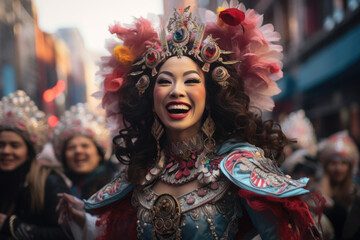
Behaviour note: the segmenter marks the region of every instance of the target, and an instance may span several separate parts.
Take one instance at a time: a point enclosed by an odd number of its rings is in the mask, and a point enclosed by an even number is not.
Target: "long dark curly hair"
[[[229,139],[234,139],[252,144],[263,149],[266,157],[274,158],[280,161],[283,148],[289,141],[281,130],[280,125],[271,120],[263,121],[260,109],[249,109],[250,100],[244,91],[244,86],[243,82],[232,65],[226,65],[216,62],[211,64],[209,73],[205,73],[205,80],[207,99],[207,104],[210,108],[209,112],[205,110],[203,118],[204,120],[209,113],[216,124],[216,130],[213,137],[218,145]],[[114,139],[114,145],[115,153],[120,162],[128,165],[128,180],[139,185],[143,180],[148,170],[155,162],[157,151],[155,138],[151,135],[151,128],[154,120],[153,111],[153,91],[156,77],[150,77],[150,85],[144,94],[140,95],[135,85],[140,76],[134,76],[128,75],[128,79],[118,91],[121,96],[119,106],[123,116],[124,127]],[[213,69],[220,65],[226,67],[230,75],[227,80],[229,85],[225,88],[216,83],[211,77],[211,73]],[[201,67],[205,64],[192,56],[188,56]],[[134,66],[130,72],[134,72],[142,70],[139,66]],[[165,133],[160,140],[160,145],[164,147],[165,137]],[[143,74],[151,75],[151,71],[147,68]],[[157,65],[156,69],[159,70],[162,64]],[[192,47],[190,42],[188,49]]]

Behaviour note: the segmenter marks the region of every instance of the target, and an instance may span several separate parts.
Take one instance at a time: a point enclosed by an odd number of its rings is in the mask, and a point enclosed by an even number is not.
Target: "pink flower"
[[[280,66],[279,68],[278,64],[274,63],[270,63],[269,66],[269,72],[272,74],[276,73],[280,71]]]
[[[12,111],[10,111],[6,113],[6,117],[8,118],[12,118],[14,114]]]

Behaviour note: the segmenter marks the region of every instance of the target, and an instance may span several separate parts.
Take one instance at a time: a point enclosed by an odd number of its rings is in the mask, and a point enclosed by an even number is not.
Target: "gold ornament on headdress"
[[[63,149],[65,141],[75,136],[80,135],[91,137],[98,145],[102,147],[108,158],[110,147],[110,135],[109,131],[105,127],[105,118],[101,115],[92,111],[86,103],[79,103],[69,108],[71,110],[65,111],[64,115],[60,118],[58,125],[54,129],[54,131],[52,140],[54,149],[57,157],[61,157],[61,152]]]
[[[21,90],[19,90],[14,93],[10,93],[8,97],[3,97],[0,103],[0,125],[6,127],[15,128],[24,132],[28,134],[34,146],[37,153],[41,151],[48,139],[49,127],[47,123],[47,119],[45,113],[39,110],[35,104],[25,92]]]
[[[210,69],[210,64],[217,61],[223,64],[234,64],[240,61],[223,61],[221,55],[234,53],[231,51],[225,51],[220,49],[217,44],[215,39],[210,35],[203,41],[204,32],[206,27],[205,24],[198,24],[196,17],[193,19],[190,11],[189,13],[190,5],[184,9],[179,11],[178,12],[175,8],[173,17],[170,18],[167,27],[168,32],[171,33],[171,37],[169,41],[167,39],[166,32],[163,27],[160,33],[161,51],[157,48],[155,43],[147,49],[140,60],[133,64],[133,66],[137,66],[142,65],[142,70],[129,73],[132,77],[142,74],[146,68],[151,69],[151,76],[154,77],[157,73],[156,67],[163,61],[172,56],[176,56],[180,57],[186,55],[193,56],[205,64],[201,68],[204,72],[208,72]],[[136,84],[139,94],[143,94],[150,84],[150,77],[146,75],[142,75],[138,81]],[[225,80],[229,77],[227,73],[226,77],[221,77],[221,80],[215,80],[222,86],[226,86]],[[192,34],[194,39],[192,48],[189,52],[187,45],[192,37]]]

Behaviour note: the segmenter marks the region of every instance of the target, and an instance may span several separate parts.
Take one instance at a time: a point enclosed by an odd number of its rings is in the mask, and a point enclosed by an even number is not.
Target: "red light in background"
[[[43,96],[43,100],[46,102],[50,102],[54,100],[57,97],[66,89],[66,85],[64,81],[62,80],[58,80],[57,84],[52,88],[45,91],[44,90]]]
[[[46,90],[43,94],[43,98],[45,102],[50,102],[54,100],[55,99],[55,95],[53,89],[50,89]]]
[[[58,96],[65,90],[66,86],[65,82],[62,80],[58,80],[57,84],[54,86],[54,90],[56,94],[56,98]]]
[[[52,115],[48,118],[48,123],[50,127],[54,127],[58,124],[59,120],[56,116]]]

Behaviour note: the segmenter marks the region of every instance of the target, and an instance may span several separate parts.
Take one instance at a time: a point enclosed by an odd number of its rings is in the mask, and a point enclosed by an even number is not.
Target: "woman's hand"
[[[59,224],[66,223],[73,220],[82,228],[84,227],[86,219],[85,215],[84,204],[82,201],[75,197],[69,194],[65,193],[59,193],[58,195],[61,199],[56,208],[56,211],[60,211],[59,219],[58,220]]]
[[[5,221],[8,216],[2,213],[0,213],[0,230],[1,230]]]

